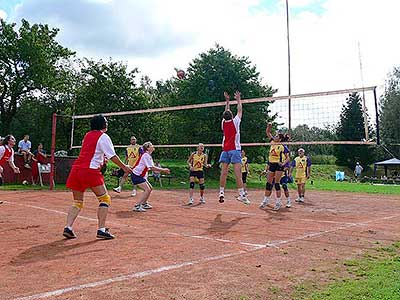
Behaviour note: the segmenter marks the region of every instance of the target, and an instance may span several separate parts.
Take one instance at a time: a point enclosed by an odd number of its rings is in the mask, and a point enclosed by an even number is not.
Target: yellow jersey
[[[243,157],[242,157],[241,172],[243,173],[247,172],[247,170],[246,166],[248,162],[248,158],[245,156]]]
[[[285,154],[290,152],[289,151],[288,148],[281,144],[272,144],[270,149],[269,156],[269,162],[272,163],[281,163],[285,161]]]
[[[296,174],[295,178],[303,178],[307,177],[307,167],[309,167],[311,166],[311,162],[309,158],[305,156],[301,157],[296,157],[292,163],[292,167],[295,167],[296,169]]]
[[[139,152],[140,146],[138,145],[129,145],[126,149],[127,164],[131,167],[135,166],[136,163],[139,158],[140,154],[140,150]]]
[[[193,159],[192,164],[194,172],[195,171],[203,171],[204,165],[206,163],[205,158],[206,160],[206,156],[204,153],[200,154],[199,155],[196,151],[193,155]]]

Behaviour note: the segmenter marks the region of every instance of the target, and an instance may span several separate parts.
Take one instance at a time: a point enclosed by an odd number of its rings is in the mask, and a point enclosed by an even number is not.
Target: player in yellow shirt
[[[197,178],[199,182],[200,194],[200,203],[203,204],[205,203],[204,192],[205,188],[204,179],[204,167],[208,167],[212,166],[208,164],[208,156],[204,152],[204,146],[201,142],[197,147],[197,151],[191,154],[187,161],[190,171],[190,181],[189,200],[188,205],[192,205],[194,201],[193,198],[195,182],[195,178]]]
[[[283,175],[284,167],[290,160],[289,155],[289,150],[286,146],[281,143],[285,140],[285,136],[281,133],[275,136],[272,135],[271,131],[272,127],[272,123],[268,123],[267,129],[266,130],[267,136],[271,141],[271,145],[269,153],[268,174],[265,192],[264,198],[260,205],[260,209],[264,209],[269,203],[272,192],[273,187],[275,187],[276,195],[276,201],[275,205],[274,210],[278,210],[282,207],[281,196],[281,188],[280,181]]]
[[[246,155],[245,150],[243,150],[241,151],[242,157],[242,162],[241,166],[242,176],[243,186],[245,195],[247,195],[248,194],[247,189],[247,177],[249,173],[249,166],[248,159]]]
[[[131,167],[132,168],[135,166],[142,152],[140,145],[137,144],[137,140],[135,136],[131,136],[130,141],[130,145],[126,148],[125,157],[125,163]],[[115,192],[120,193],[122,190],[123,185],[125,182],[129,174],[128,173],[124,173],[124,174],[121,178],[120,177],[119,186],[113,189]],[[136,187],[134,184],[131,196],[136,196]]]
[[[311,160],[306,156],[305,155],[305,149],[301,148],[297,150],[299,156],[295,158],[292,162],[289,175],[292,176],[292,172],[295,167],[296,171],[295,182],[297,184],[298,196],[298,197],[295,202],[304,203],[305,187],[306,181],[310,178],[311,170]]]

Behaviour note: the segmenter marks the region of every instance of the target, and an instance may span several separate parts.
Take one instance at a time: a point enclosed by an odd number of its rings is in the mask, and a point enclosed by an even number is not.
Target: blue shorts
[[[146,179],[143,177],[137,175],[133,173],[131,173],[131,178],[133,186],[134,185],[136,185],[146,182]]]
[[[289,180],[288,176],[282,176],[280,180],[280,183],[281,185],[286,184],[290,181]]]
[[[220,156],[219,162],[221,163],[225,163],[229,164],[230,163],[234,164],[239,163],[241,164],[242,162],[241,150],[231,150],[229,151],[223,151]]]

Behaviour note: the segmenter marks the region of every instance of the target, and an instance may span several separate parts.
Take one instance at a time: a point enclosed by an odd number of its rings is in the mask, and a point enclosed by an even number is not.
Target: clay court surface
[[[71,194],[67,192],[2,192],[0,210],[0,299],[221,299],[239,299],[243,294],[250,299],[269,299],[270,287],[277,287],[290,293],[294,286],[314,276],[312,270],[333,267],[336,262],[353,257],[366,249],[376,247],[377,240],[384,245],[400,239],[400,200],[398,196],[392,196],[323,192],[309,192],[304,205],[295,204],[292,208],[274,212],[270,209],[263,211],[257,208],[264,191],[250,191],[249,197],[253,204],[248,207],[234,200],[235,191],[227,192],[227,200],[223,205],[216,201],[218,191],[207,190],[207,204],[190,207],[182,205],[182,200],[187,200],[187,191],[154,191],[150,199],[154,208],[145,213],[135,213],[131,211],[134,201],[128,191],[118,195],[112,192],[113,201],[108,220],[108,225],[118,238],[108,241],[96,240],[95,235],[97,227],[96,210],[97,205],[95,197],[88,193],[85,199],[85,208],[76,223],[74,228],[78,236],[76,240],[65,240],[62,235],[67,209],[71,202]]]

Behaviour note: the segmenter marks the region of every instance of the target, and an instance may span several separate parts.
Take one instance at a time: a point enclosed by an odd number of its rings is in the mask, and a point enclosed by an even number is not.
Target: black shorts
[[[246,183],[247,181],[247,177],[248,173],[246,172],[242,172],[242,179],[243,183]]]
[[[188,176],[193,177],[198,177],[196,178],[200,179],[204,178],[204,171],[190,171],[190,175]]]
[[[284,170],[284,166],[279,165],[279,163],[269,163],[269,171],[271,172],[282,171]]]

